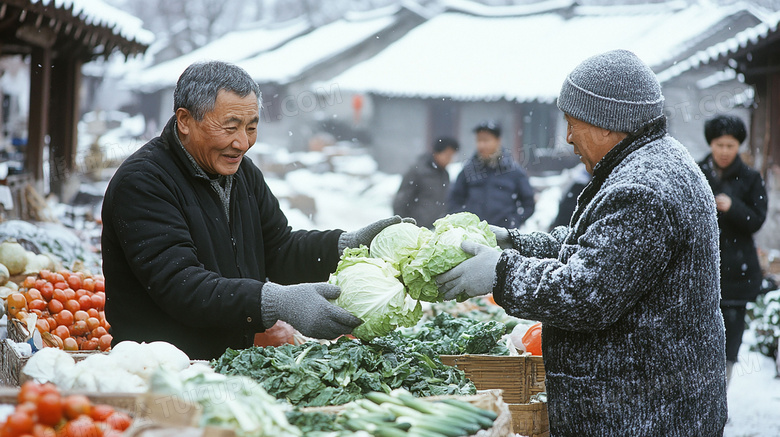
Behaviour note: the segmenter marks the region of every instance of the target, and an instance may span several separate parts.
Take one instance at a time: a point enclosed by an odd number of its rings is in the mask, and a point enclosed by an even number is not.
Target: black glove
[[[304,335],[309,337],[325,339],[333,339],[345,334],[351,333],[353,329],[361,324],[362,320],[356,317],[344,309],[330,303],[327,299],[336,299],[340,293],[340,287],[326,283],[308,283],[285,286],[269,282],[263,285],[261,300],[264,327],[269,328],[278,320],[282,320],[288,323]]]

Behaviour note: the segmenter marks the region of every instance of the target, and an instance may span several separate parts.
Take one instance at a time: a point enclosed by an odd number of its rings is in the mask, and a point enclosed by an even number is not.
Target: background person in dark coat
[[[746,137],[746,127],[740,118],[728,115],[720,115],[705,121],[704,134],[712,152],[699,163],[715,196],[720,231],[721,274],[722,310],[726,332],[727,375],[730,381],[732,366],[736,363],[745,325],[746,304],[759,294],[763,277],[753,236],[761,227],[765,221],[768,207],[767,194],[762,178],[758,172],[748,167],[739,157],[739,149]]]
[[[446,201],[450,183],[450,177],[446,168],[452,161],[459,148],[459,144],[455,139],[448,137],[440,137],[434,141],[431,153],[425,153],[418,160],[404,175],[398,191],[393,200],[393,213],[403,217],[411,217],[416,220],[417,225],[432,228],[433,222],[446,214]]]
[[[103,204],[103,268],[106,281],[106,315],[111,324],[114,343],[129,340],[149,342],[158,340],[170,342],[194,359],[214,359],[228,348],[241,349],[252,345],[254,334],[272,326],[278,320],[284,320],[307,336],[330,339],[350,332],[362,321],[326,300],[338,297],[340,288],[324,282],[335,269],[342,249],[369,243],[380,230],[391,224],[401,222],[400,217],[383,220],[356,231],[292,231],[261,171],[244,154],[256,142],[259,117],[259,87],[243,69],[223,62],[209,62],[190,65],[179,78],[174,94],[174,114],[161,133],[124,161],[110,181]]]
[[[586,59],[565,78],[557,103],[568,123],[567,140],[593,177],[581,194],[570,227],[558,227],[550,233],[526,233],[494,227],[502,251],[464,241],[463,250],[476,255],[436,278],[446,298],[492,293],[495,300],[510,315],[543,322],[542,341],[551,436],[659,436],[670,437],[721,436],[727,417],[724,328],[720,310],[718,231],[714,197],[701,171],[685,147],[667,134],[660,83],[651,69],[630,51],[616,50]]]
[[[501,126],[492,121],[485,121],[475,127],[477,150],[474,156],[465,163],[450,192],[447,205],[448,213],[454,213],[467,211],[475,214],[492,225],[515,228],[519,227],[533,214],[535,206],[534,192],[525,171],[513,159],[510,152],[501,146]]]

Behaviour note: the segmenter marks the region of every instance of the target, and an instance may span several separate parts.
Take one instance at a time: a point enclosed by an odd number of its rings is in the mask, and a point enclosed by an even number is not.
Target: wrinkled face
[[[619,140],[616,140],[614,133],[608,130],[593,125],[565,114],[564,117],[567,123],[567,132],[566,141],[573,146],[575,154],[579,156],[581,161],[585,164],[587,170],[591,175],[595,166]]]
[[[433,159],[437,166],[441,168],[446,168],[452,161],[457,151],[451,148],[447,148],[440,152],[433,154]]]
[[[740,143],[733,135],[723,135],[712,140],[710,144],[713,160],[718,167],[722,169],[727,167],[734,162],[739,151]]]
[[[257,127],[259,120],[259,107],[256,95],[251,93],[245,97],[224,90],[219,92],[213,110],[205,114],[201,121],[195,120],[187,109],[179,108],[176,112],[178,129],[182,144],[204,171],[211,174],[227,175],[234,174],[238,169],[244,155],[255,142],[257,138]]]
[[[497,137],[492,133],[488,131],[478,131],[476,134],[477,151],[480,157],[486,159],[496,154],[496,152],[500,149],[501,145],[500,138]]]

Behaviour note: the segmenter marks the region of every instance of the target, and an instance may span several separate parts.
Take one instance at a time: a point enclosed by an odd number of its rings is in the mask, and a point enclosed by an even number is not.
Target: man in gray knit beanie
[[[545,364],[550,436],[721,436],[727,418],[724,325],[720,312],[719,239],[714,197],[706,180],[686,148],[667,134],[660,84],[649,67],[629,51],[615,50],[586,59],[566,77],[557,103],[567,122],[567,140],[593,177],[580,194],[569,227],[561,226],[548,233],[524,234],[515,229],[492,228],[503,251],[469,242],[462,243],[463,250],[474,256],[435,279],[447,299],[488,294],[512,316],[543,322],[542,349]]]

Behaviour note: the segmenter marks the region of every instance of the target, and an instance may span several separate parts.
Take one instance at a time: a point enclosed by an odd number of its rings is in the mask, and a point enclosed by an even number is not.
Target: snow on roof
[[[346,19],[342,19],[318,28],[307,34],[301,36],[274,50],[262,53],[252,58],[236,63],[247,70],[257,82],[264,83],[272,82],[285,84],[298,77],[308,68],[332,57],[374,36],[391,25],[397,20],[393,14],[374,18],[353,21]]]
[[[110,28],[114,34],[119,35],[130,41],[135,41],[147,45],[154,41],[155,38],[153,33],[143,28],[143,24],[141,20],[134,16],[109,5],[100,0],[30,0],[30,3],[39,3],[45,6],[52,5],[57,9],[66,9],[73,8],[72,13],[73,17],[80,17],[86,23],[91,25]]]
[[[566,75],[580,62],[591,55],[618,48],[630,49],[652,67],[669,61],[688,48],[687,43],[710,31],[715,25],[735,12],[735,7],[718,7],[705,2],[682,8],[680,1],[662,6],[574,7],[571,18],[555,12],[521,16],[482,16],[457,12],[445,12],[422,24],[372,58],[349,69],[331,80],[345,90],[400,97],[449,97],[459,100],[495,100],[500,99],[550,102],[554,100]]]
[[[725,56],[731,53],[735,53],[751,44],[755,44],[760,40],[766,38],[770,32],[776,32],[780,22],[780,11],[766,17],[762,23],[739,32],[730,38],[711,46],[697,52],[688,58],[677,63],[665,70],[658,73],[657,76],[662,83],[674,78],[687,71],[698,67]]]
[[[265,51],[273,49],[295,37],[305,33],[309,28],[307,21],[302,19],[295,19],[277,26],[270,27],[266,25],[259,28],[236,30],[227,34],[216,40],[180,57],[154,65],[125,80],[127,85],[133,88],[137,88],[148,92],[167,87],[173,87],[183,71],[193,62],[209,60],[218,60],[235,63]]]

